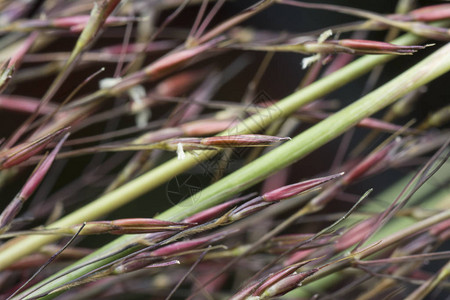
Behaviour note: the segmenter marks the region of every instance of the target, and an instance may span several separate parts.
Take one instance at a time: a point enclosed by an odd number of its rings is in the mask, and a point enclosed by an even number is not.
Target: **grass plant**
[[[0,223],[0,299],[346,299],[443,299],[449,293],[450,182],[450,149],[448,75],[450,68],[450,3],[426,6],[412,0],[401,0],[387,13],[371,8],[286,0],[235,1],[219,0],[122,1],[118,0],[80,1],[5,1],[0,3],[0,113],[3,119],[0,154],[0,185],[2,192]],[[281,19],[294,14],[319,16],[314,22],[277,30]],[[320,16],[340,15],[346,21],[321,25]],[[279,76],[276,67],[285,61],[290,65]],[[261,25],[265,17],[274,23]]]

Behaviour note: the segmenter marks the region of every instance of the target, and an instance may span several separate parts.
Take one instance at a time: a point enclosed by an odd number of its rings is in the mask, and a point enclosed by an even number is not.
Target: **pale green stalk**
[[[160,219],[178,220],[218,203],[244,190],[282,168],[300,159],[344,132],[362,119],[380,110],[407,93],[425,84],[446,72],[450,69],[450,45],[447,45],[383,86],[308,130],[286,143],[200,192],[192,199],[187,199],[185,203],[192,203],[194,199],[196,203],[190,207],[183,205],[175,206],[158,216]],[[250,132],[270,124],[275,119],[287,116],[304,104],[326,94],[368,71],[375,66],[388,61],[392,57],[386,56],[367,56],[356,61],[342,69],[296,93],[292,94],[276,104],[276,108],[269,108],[243,122],[236,129],[223,134],[232,134]],[[198,163],[200,159],[206,159],[212,152],[207,152],[201,158],[190,155],[183,161],[172,160],[93,202],[53,224],[52,227],[67,226],[90,220],[115,209],[170,179]],[[47,236],[43,237],[28,237],[18,241],[13,239],[13,244],[8,244],[0,249],[0,268],[4,268],[21,257],[58,238],[57,236]],[[125,236],[105,246],[76,265],[123,247],[133,241],[136,237]],[[105,260],[72,273],[52,282],[37,293],[50,290],[85,273],[100,266],[109,260]],[[411,35],[407,35],[394,42],[401,44],[415,43],[415,38]]]

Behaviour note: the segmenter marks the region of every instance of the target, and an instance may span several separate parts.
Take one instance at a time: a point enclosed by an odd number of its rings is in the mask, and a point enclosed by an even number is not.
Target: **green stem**
[[[450,69],[450,45],[447,45],[388,83],[296,137],[291,141],[286,143],[205,189],[195,196],[195,205],[191,206],[181,205],[173,207],[160,215],[161,219],[179,220],[194,213],[216,204],[244,190],[275,172],[305,156],[341,134],[361,120],[392,103],[400,97],[438,77]],[[247,119],[233,130],[223,134],[235,134],[255,131],[281,117],[286,117],[303,105],[334,90],[368,71],[375,66],[390,60],[393,56],[366,56],[319,81],[287,97],[273,106]],[[190,155],[184,160],[172,160],[160,166],[112,192],[103,196],[53,224],[53,227],[68,226],[90,220],[107,213],[143,194],[193,166],[203,159],[210,157],[210,152],[204,151],[202,157]],[[0,248],[0,269],[4,268],[20,258],[35,251],[40,247],[59,238],[58,236],[47,236],[43,237],[29,237],[19,240],[14,240]],[[124,236],[103,247],[77,264],[121,248],[137,237]],[[99,263],[94,263],[85,268],[53,281],[37,293],[50,290],[81,275],[88,269],[97,268],[109,260],[105,260]],[[398,44],[409,44],[417,41],[413,35],[406,35],[394,41]],[[192,203],[193,199],[187,199],[185,203]]]

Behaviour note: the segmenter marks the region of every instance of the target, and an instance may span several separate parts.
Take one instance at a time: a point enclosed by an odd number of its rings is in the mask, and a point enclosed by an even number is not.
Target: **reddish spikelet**
[[[163,140],[174,138],[179,136],[183,134],[182,130],[178,128],[166,128],[152,132],[147,133],[143,135],[134,141],[132,142],[135,144],[152,143],[159,142]]]
[[[260,202],[258,203],[253,205],[246,208],[240,210],[236,212],[232,212],[229,217],[230,221],[235,221],[239,220],[256,212],[257,212],[270,205],[270,203]]]
[[[120,219],[112,221],[95,221],[86,223],[80,234],[85,235],[109,233],[112,234],[132,234],[147,233],[165,231],[178,231],[188,227],[192,224],[165,221],[156,219],[144,218],[131,218],[127,219]],[[74,233],[78,232],[82,225],[76,225],[71,228],[71,232]]]
[[[198,136],[214,134],[225,130],[236,125],[239,122],[235,119],[231,120],[224,120],[209,119],[205,120],[194,121],[180,125],[181,129],[184,133],[184,135],[189,136]]]
[[[202,69],[198,70],[192,70],[181,72],[166,79],[157,85],[155,89],[157,94],[169,97],[175,97],[183,95],[187,93],[193,89],[197,84],[203,80],[207,73],[207,69]]]
[[[427,22],[439,20],[450,18],[450,4],[438,4],[440,5],[435,5],[423,7],[409,12],[408,16],[410,16],[413,20]]]
[[[31,196],[40,184],[47,173],[62,145],[69,135],[68,132],[58,143],[52,151],[37,168],[27,181],[22,189],[9,205],[5,209],[0,216],[0,232],[6,230],[14,218],[19,212],[22,207],[24,202]]]
[[[20,112],[31,113],[35,111],[39,104],[40,100],[33,98],[26,97],[22,96],[12,95],[0,95],[0,108],[2,109]],[[42,107],[39,113],[44,115],[51,113],[57,107],[49,102],[48,104]]]
[[[262,279],[258,281],[249,285],[248,285],[230,298],[230,300],[243,300],[247,299],[262,281]]]
[[[109,93],[113,95],[118,94],[146,80],[156,80],[166,75],[187,62],[191,59],[215,46],[222,38],[214,40],[197,47],[184,50],[163,57],[146,67],[142,70],[134,73],[124,78],[121,82],[117,84],[109,90]]]
[[[253,196],[252,194],[248,195],[231,200],[221,204],[217,205],[205,210],[184,219],[184,222],[189,223],[194,223],[201,224],[211,220],[226,210],[239,203]]]
[[[153,77],[159,73],[158,77],[162,76],[166,74],[171,70],[179,65],[213,47],[221,40],[221,38],[204,44],[197,47],[184,50],[165,57],[148,66],[144,70],[145,74]]]
[[[33,156],[38,153],[42,151],[46,146],[58,136],[69,129],[69,126],[47,135],[42,138],[32,142],[19,145],[10,149],[4,151],[0,153],[1,160],[4,161],[1,163],[0,170],[5,169],[17,165]]]
[[[90,17],[89,15],[79,15],[75,16],[65,17],[55,19],[49,22],[52,25],[56,27],[65,28],[69,28],[73,26],[85,26],[88,21],[89,21]]]
[[[36,189],[42,181],[45,175],[46,175],[56,156],[65,141],[68,137],[70,133],[66,133],[61,140],[60,140],[52,151],[39,166],[38,168],[31,176],[27,181],[21,192],[19,193],[19,197],[27,200]]]
[[[176,260],[171,260],[166,262],[154,263],[149,265],[145,267],[146,269],[150,268],[165,267],[177,264],[180,264],[180,261]]]
[[[211,149],[224,148],[249,147],[259,147],[268,146],[281,141],[290,140],[290,138],[283,138],[271,136],[261,135],[254,135],[250,134],[248,135],[218,136],[203,138],[181,138],[169,140],[165,144],[167,148],[165,149],[175,149],[181,144],[185,150]]]
[[[269,298],[283,295],[288,292],[300,286],[303,280],[317,272],[320,269],[312,269],[307,271],[296,274],[291,275],[279,281],[268,288],[261,294],[262,298]]]
[[[421,46],[417,45],[413,46],[403,46],[377,41],[353,39],[344,39],[342,40],[329,40],[322,42],[309,41],[302,44],[285,46],[286,51],[309,53],[317,53],[326,54],[339,53],[362,54],[387,54],[410,55],[421,49],[425,48],[430,45]],[[430,26],[429,31],[437,31],[436,27]]]
[[[373,217],[363,221],[350,229],[346,232],[339,238],[334,246],[336,253],[344,250],[359,242],[366,237],[368,233],[370,233],[374,226],[377,222],[377,217]]]
[[[283,264],[287,266],[301,261],[308,257],[311,253],[318,251],[315,249],[306,249],[308,250],[303,250],[297,251],[290,256],[290,257],[285,260]]]
[[[294,196],[312,189],[317,187],[331,180],[341,177],[345,173],[340,173],[338,174],[332,175],[324,177],[314,179],[282,187],[273,191],[265,193],[262,197],[265,201],[269,202],[282,200]]]
[[[303,266],[306,265],[309,261],[305,262],[300,262],[296,264],[287,267],[273,274],[269,275],[269,277],[258,288],[252,295],[255,296],[260,296],[265,290],[274,285],[278,282],[282,280],[293,273],[298,269]]]
[[[163,262],[154,262],[155,258],[150,256],[146,253],[141,253],[117,265],[116,265],[111,268],[111,274],[122,274],[140,270],[145,269],[153,268],[170,266],[176,264],[180,264],[179,260],[171,260]]]
[[[272,204],[271,203],[265,202],[264,202],[261,196],[259,196],[243,204],[231,211],[228,217],[230,221],[236,221],[256,212]]]
[[[387,156],[394,147],[398,146],[398,142],[394,141],[380,150],[373,153],[368,156],[356,166],[345,175],[342,180],[343,184],[347,185],[359,178],[369,171],[373,167],[380,163],[383,159],[387,157]]]
[[[150,256],[148,253],[141,253],[113,267],[112,274],[121,274],[130,272],[142,269],[149,265],[150,264],[155,261],[155,258]]]
[[[279,137],[264,135],[250,134],[245,135],[220,136],[204,138],[200,141],[202,145],[219,147],[247,147],[264,146],[271,145],[278,142],[291,140],[289,137]]]
[[[350,49],[358,53],[362,54],[366,53],[375,54],[411,54],[425,48],[427,46],[404,46],[396,45],[384,42],[367,40],[351,39],[344,39],[340,40],[331,40],[324,42],[326,43],[339,45]]]
[[[262,202],[262,200],[263,200],[261,196],[258,196],[246,202],[234,209],[232,212],[233,213],[239,212],[249,207],[251,207]]]
[[[184,241],[174,243],[163,247],[158,249],[151,252],[150,255],[154,257],[161,256],[168,256],[173,255],[196,248],[207,243],[211,243],[216,241],[224,237],[225,237],[226,233],[219,233],[200,238]]]

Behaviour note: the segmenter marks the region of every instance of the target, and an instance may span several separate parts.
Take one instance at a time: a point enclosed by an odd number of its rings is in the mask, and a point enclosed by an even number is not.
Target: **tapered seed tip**
[[[277,189],[268,192],[262,195],[264,201],[268,202],[277,201],[291,197],[297,195],[306,191],[311,190],[327,182],[335,179],[342,176],[345,173],[343,172],[336,174],[304,181],[289,185],[281,187]]]

